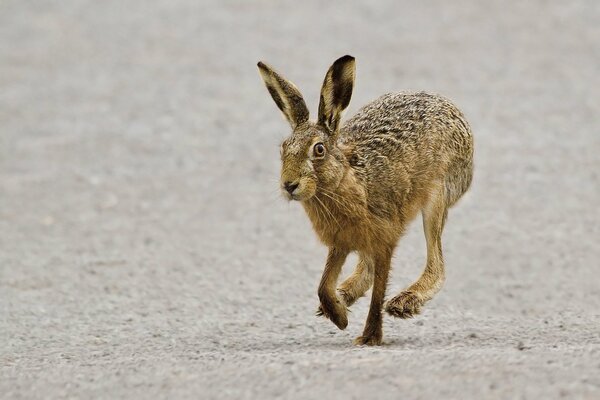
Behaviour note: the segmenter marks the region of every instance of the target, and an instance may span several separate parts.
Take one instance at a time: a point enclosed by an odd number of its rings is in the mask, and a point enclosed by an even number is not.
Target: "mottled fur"
[[[259,62],[259,70],[273,98],[292,126],[294,132],[282,143],[282,162],[281,181],[285,196],[301,202],[320,240],[330,249],[318,291],[320,302],[319,311],[343,330],[347,325],[347,309],[373,285],[371,304],[363,335],[355,340],[356,344],[379,345],[382,340],[382,310],[392,254],[408,223],[421,211],[427,244],[427,260],[424,272],[416,282],[387,302],[384,309],[393,316],[408,318],[420,312],[421,307],[438,292],[444,282],[444,265],[442,253],[441,237],[448,210],[469,187],[472,177],[473,142],[470,128],[463,115],[450,101],[440,96],[422,92],[387,94],[368,104],[340,127],[340,115],[350,101],[355,73],[354,57],[344,56],[336,61],[327,72],[322,88],[317,123],[308,121],[308,111],[298,89],[265,64]],[[347,255],[355,250],[361,259],[354,273],[336,289],[338,277]],[[319,154],[322,145],[325,150],[323,155]]]

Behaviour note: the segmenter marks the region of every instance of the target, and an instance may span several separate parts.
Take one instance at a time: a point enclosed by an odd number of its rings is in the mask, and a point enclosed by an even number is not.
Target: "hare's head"
[[[344,157],[337,143],[341,113],[349,104],[353,88],[355,73],[355,62],[352,56],[344,56],[334,62],[327,72],[321,91],[317,122],[310,122],[308,110],[301,94],[294,84],[284,78],[264,63],[258,62],[259,71],[274,101],[292,127],[292,133],[281,145],[282,168],[281,173],[281,187],[284,194],[288,199],[304,201],[309,199],[320,191],[327,192],[336,189],[343,175],[345,166]]]

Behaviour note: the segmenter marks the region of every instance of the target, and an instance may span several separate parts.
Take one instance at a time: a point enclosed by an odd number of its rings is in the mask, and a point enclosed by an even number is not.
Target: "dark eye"
[[[325,147],[323,143],[318,143],[314,145],[314,155],[318,157],[320,157],[324,156],[325,152]]]

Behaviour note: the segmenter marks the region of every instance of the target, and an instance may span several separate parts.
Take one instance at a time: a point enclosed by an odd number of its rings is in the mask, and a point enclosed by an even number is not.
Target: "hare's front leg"
[[[361,253],[360,256],[359,262],[354,271],[337,289],[339,294],[342,298],[347,306],[351,306],[358,298],[362,297],[365,293],[373,284],[374,268],[374,264],[372,258],[366,254]]]
[[[320,311],[340,329],[342,330],[346,328],[348,323],[347,316],[346,305],[338,297],[336,293],[336,288],[337,280],[344,262],[349,252],[347,250],[331,247],[329,251],[325,267],[318,290],[318,294],[320,301]]]
[[[420,278],[409,287],[387,302],[386,306],[386,310],[390,315],[401,318],[410,318],[420,313],[421,307],[435,295],[439,291],[443,284],[445,277],[444,262],[442,252],[442,246],[441,237],[447,215],[447,207],[444,188],[440,188],[440,190],[432,196],[422,212],[423,216],[423,225],[425,233],[427,246],[427,259],[425,269]]]
[[[382,310],[391,262],[392,250],[390,249],[374,256],[375,268],[372,298],[366,324],[362,335],[354,340],[355,345],[381,345],[383,336],[382,327]]]

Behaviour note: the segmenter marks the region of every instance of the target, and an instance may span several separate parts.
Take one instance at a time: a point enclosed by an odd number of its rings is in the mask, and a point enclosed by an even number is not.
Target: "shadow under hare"
[[[338,328],[345,329],[348,323],[346,309],[373,286],[371,303],[363,334],[354,341],[359,345],[380,345],[382,341],[382,309],[398,318],[409,318],[420,312],[422,306],[440,290],[445,278],[441,238],[448,210],[469,189],[473,171],[473,141],[470,128],[462,113],[448,100],[440,96],[423,92],[386,94],[365,106],[345,123],[340,124],[341,114],[350,102],[355,78],[355,59],[347,55],[335,61],[326,74],[321,90],[317,121],[309,122],[309,112],[299,90],[266,64],[258,62],[259,71],[273,99],[292,127],[292,133],[281,145],[281,187],[285,196],[302,204],[319,238],[330,249],[318,290],[320,302],[319,313],[331,320]],[[420,211],[422,216],[427,246],[427,258],[424,270],[419,279],[384,304],[385,293],[393,252],[407,225]],[[359,261],[353,273],[336,288],[339,274],[348,254],[354,251],[358,253]]]

